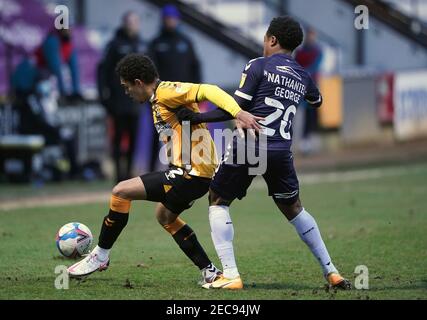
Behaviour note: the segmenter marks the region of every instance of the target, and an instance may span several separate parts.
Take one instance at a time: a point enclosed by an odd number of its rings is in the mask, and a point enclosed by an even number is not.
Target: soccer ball
[[[59,251],[63,256],[70,258],[75,258],[80,257],[84,254],[88,253],[90,249],[93,239],[92,233],[89,228],[85,225],[81,223],[76,222],[72,222],[66,224],[60,228],[56,235],[56,244]]]

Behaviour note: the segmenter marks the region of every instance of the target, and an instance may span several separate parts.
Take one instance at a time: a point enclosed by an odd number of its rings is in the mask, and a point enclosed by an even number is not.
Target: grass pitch
[[[54,241],[56,231],[66,222],[79,221],[89,226],[97,240],[102,220],[108,209],[108,198],[102,203],[80,205],[76,203],[58,207],[36,207],[28,209],[0,210],[0,299],[245,299],[427,299],[427,163],[412,167],[386,170],[392,174],[361,175],[355,179],[327,179],[301,180],[301,196],[304,206],[316,219],[334,263],[343,275],[354,281],[356,265],[366,265],[369,271],[369,290],[358,290],[333,292],[325,290],[320,268],[308,249],[268,196],[263,181],[255,181],[244,200],[235,202],[231,209],[235,232],[235,251],[240,272],[245,284],[245,289],[237,292],[203,290],[197,286],[199,272],[179,249],[173,240],[156,222],[154,216],[154,204],[146,202],[133,202],[129,223],[112,251],[109,271],[94,274],[84,282],[72,281],[68,290],[57,290],[54,286],[55,276],[54,270],[57,265],[71,265],[74,261],[60,257]],[[220,266],[211,242],[207,212],[207,200],[205,196],[182,216],[196,232],[199,239],[213,261]],[[1,190],[3,200],[8,189],[3,186]],[[16,186],[13,192],[20,192]]]

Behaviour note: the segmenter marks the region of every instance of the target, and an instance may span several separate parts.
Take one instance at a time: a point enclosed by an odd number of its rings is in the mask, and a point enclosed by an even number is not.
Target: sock
[[[202,271],[202,275],[205,281],[209,282],[213,282],[214,281],[218,278],[218,273],[221,271],[217,269],[213,263],[211,263],[211,264],[201,270]]]
[[[114,195],[111,196],[109,214],[104,217],[98,244],[99,247],[105,249],[111,249],[111,248],[123,229],[126,225],[128,221],[131,202],[130,200],[123,199]]]
[[[225,278],[233,279],[238,277],[239,275],[238,269],[235,260],[233,246],[234,230],[229,212],[229,206],[209,206],[209,218],[211,229],[211,235],[217,254],[221,261],[223,269],[223,274]]]
[[[98,246],[96,246],[92,251],[91,253],[99,255],[98,256],[98,260],[102,261],[106,261],[108,259],[109,255],[110,249],[104,249]]]
[[[294,226],[301,239],[305,242],[319,262],[325,276],[331,272],[338,272],[332,262],[328,252],[322,238],[316,222],[314,218],[304,209],[294,218],[289,222],[294,225]]]
[[[163,226],[165,230],[169,232],[172,236],[175,241],[190,260],[201,270],[212,264],[206,253],[200,244],[193,230],[181,219],[177,218],[173,223],[169,224]]]
[[[218,270],[212,262],[209,265],[202,269],[202,271],[215,272],[219,271]]]

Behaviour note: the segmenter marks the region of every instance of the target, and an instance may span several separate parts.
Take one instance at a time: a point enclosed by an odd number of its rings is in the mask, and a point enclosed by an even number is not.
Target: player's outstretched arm
[[[205,101],[207,100],[213,103],[233,116],[233,118],[237,119],[239,123],[240,128],[260,130],[261,128],[257,121],[264,120],[264,118],[255,116],[241,109],[235,100],[227,93],[215,85],[201,84],[197,96],[197,101]]]
[[[201,84],[198,91],[197,96],[197,101],[201,102],[202,101],[209,101],[230,114],[235,118],[237,114],[241,109],[235,100],[227,93],[216,85],[205,84]]]
[[[215,122],[220,122],[235,119],[232,115],[226,111],[218,108],[208,112],[203,113],[195,112],[185,107],[180,107],[175,109],[176,115],[180,122],[185,121],[190,121],[191,124],[195,124]]]
[[[235,119],[229,113],[221,109],[217,109],[204,113],[193,112],[193,111],[184,107],[180,107],[174,110],[180,122],[185,121],[190,121],[191,124],[195,124],[213,122],[220,122]],[[243,138],[244,137],[244,133],[242,129],[244,129],[248,127],[245,121],[244,117],[249,116],[247,121],[250,121],[252,115],[247,112],[242,110],[237,116],[236,127],[238,128],[240,136]],[[251,135],[255,137],[254,133],[250,131]],[[244,120],[238,120],[243,119]]]

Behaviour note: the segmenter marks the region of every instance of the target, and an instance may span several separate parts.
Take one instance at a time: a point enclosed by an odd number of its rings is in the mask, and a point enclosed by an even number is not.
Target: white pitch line
[[[77,205],[95,203],[99,203],[103,202],[108,203],[111,193],[103,191],[104,192],[92,192],[84,194],[80,193],[76,194],[58,195],[53,195],[49,197],[45,196],[37,197],[32,197],[7,201],[0,204],[0,211],[7,211],[12,210],[39,207],[47,207],[60,206]]]
[[[299,174],[298,177],[301,184],[310,185],[325,183],[337,183],[378,179],[380,178],[398,176],[409,174],[416,174],[427,170],[427,165],[417,165],[415,166],[406,167],[400,166],[396,167],[380,168],[365,169],[337,172],[321,173]],[[3,201],[0,205],[0,211],[5,211],[29,208],[76,205],[107,202],[109,201],[110,193],[106,191],[101,192],[79,193],[73,194],[36,197],[25,198],[17,200]],[[257,179],[252,183],[251,187],[255,189],[265,189],[266,185],[261,179]]]

